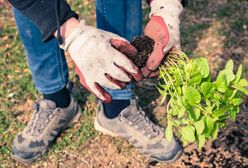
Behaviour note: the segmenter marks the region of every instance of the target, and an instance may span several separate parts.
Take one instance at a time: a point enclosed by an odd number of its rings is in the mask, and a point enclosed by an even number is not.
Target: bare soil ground
[[[83,114],[79,122],[62,134],[50,151],[38,161],[32,164],[21,164],[14,161],[10,158],[11,145],[14,137],[23,128],[30,118],[32,111],[32,104],[36,99],[37,94],[33,85],[28,67],[26,63],[24,51],[16,30],[10,8],[6,1],[0,1],[0,102],[0,167],[43,168],[86,168],[90,167],[99,168],[101,167],[106,168],[141,168],[145,167],[164,168],[239,168],[248,167],[248,103],[247,98],[235,123],[229,122],[227,129],[221,131],[218,137],[215,141],[209,141],[201,151],[194,145],[186,146],[182,156],[178,161],[169,164],[165,163],[156,163],[148,164],[149,160],[142,155],[135,149],[125,141],[119,138],[113,138],[98,133],[94,130],[93,123],[96,107],[95,98],[83,89],[78,82],[74,72],[70,70],[71,80],[75,82],[75,86],[73,91],[79,102],[84,110]],[[201,56],[205,57],[209,60],[213,74],[223,67],[226,61],[230,58],[234,60],[236,65],[243,64],[246,78],[248,77],[248,2],[244,0],[196,0],[191,2],[182,15],[181,32],[181,41],[183,50],[190,56]],[[135,92],[140,98],[140,104],[147,114],[155,123],[166,126],[165,119],[165,105],[159,106],[160,98],[157,92],[140,88],[136,88]],[[69,1],[76,10],[84,17],[89,20],[94,24],[94,0],[88,0],[83,1],[76,0],[74,1]],[[148,8],[144,4],[144,21],[148,21]],[[72,67],[69,57],[68,59],[71,69]]]

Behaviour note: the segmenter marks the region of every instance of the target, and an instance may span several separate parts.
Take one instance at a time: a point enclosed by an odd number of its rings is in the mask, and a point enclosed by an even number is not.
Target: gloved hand
[[[161,63],[165,55],[173,48],[180,50],[180,39],[179,24],[180,22],[179,17],[183,9],[183,7],[180,1],[181,0],[152,0],[150,6],[151,4],[150,20],[147,25],[145,29],[145,35],[146,35],[151,38],[155,41],[154,49],[149,58],[148,59],[146,67],[142,69],[142,72],[145,77],[150,77],[150,75],[155,74],[158,67]]]
[[[142,75],[138,68],[124,55],[136,55],[137,51],[128,41],[122,38],[115,34],[108,32],[89,26],[88,26],[81,22],[79,26],[73,30],[73,31],[66,39],[65,37],[64,44],[60,47],[68,51],[74,61],[76,65],[76,71],[79,76],[81,84],[85,86],[88,90],[94,94],[100,99],[106,102],[111,102],[111,96],[101,87],[106,87],[112,89],[120,89],[126,86],[126,83],[131,81],[133,77],[137,81],[142,80]]]

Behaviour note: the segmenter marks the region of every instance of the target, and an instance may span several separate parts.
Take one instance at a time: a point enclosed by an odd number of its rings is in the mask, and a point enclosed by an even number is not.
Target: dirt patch
[[[150,55],[153,50],[154,45],[154,41],[152,39],[147,36],[140,36],[138,37],[137,37],[130,43],[138,50],[138,54],[132,57],[133,56],[129,56],[129,57],[137,67],[141,69],[142,68],[146,66],[146,63]]]

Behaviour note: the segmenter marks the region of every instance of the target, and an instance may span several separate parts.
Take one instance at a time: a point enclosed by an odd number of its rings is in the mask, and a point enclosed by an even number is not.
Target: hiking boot
[[[103,109],[103,105],[99,102],[99,109],[96,116],[95,121],[95,129],[105,134],[112,136],[118,136],[123,138],[129,141],[133,145],[140,150],[140,152],[149,157],[150,157],[151,161],[156,161],[171,162],[178,159],[182,153],[182,149],[180,144],[173,138],[170,142],[166,140],[164,132],[166,132],[162,128],[156,125],[150,121],[142,110],[137,104],[137,99],[132,99],[130,105],[121,112],[119,116],[113,119],[108,119],[105,115]]]
[[[34,109],[35,111],[30,121],[23,131],[18,134],[15,139],[13,143],[12,152],[12,158],[17,161],[25,163],[29,163],[34,161],[38,158],[44,153],[45,153],[55,140],[62,131],[69,127],[74,123],[77,122],[81,114],[81,108],[72,96],[70,104],[67,108],[57,108],[55,102],[48,100],[42,100],[39,104],[37,103],[35,104]]]

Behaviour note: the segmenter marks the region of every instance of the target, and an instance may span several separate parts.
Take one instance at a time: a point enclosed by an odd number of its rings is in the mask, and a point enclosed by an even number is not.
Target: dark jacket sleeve
[[[78,15],[74,12],[72,11],[70,7],[65,0],[9,0],[9,1],[13,6],[19,10],[26,16],[32,20],[37,27],[38,27],[42,34],[42,40],[44,41],[49,39],[53,34],[56,30],[58,26],[57,24],[61,25],[67,20],[72,17],[78,18]],[[56,14],[56,10],[57,12],[57,17]],[[57,6],[57,11],[56,9]]]
[[[182,0],[181,2],[184,8],[185,7],[188,5],[188,0]]]

